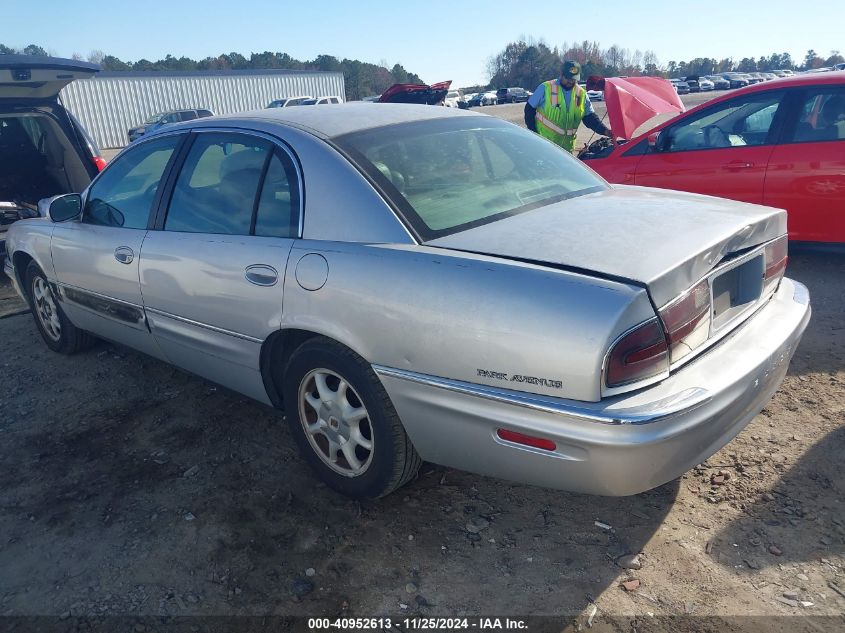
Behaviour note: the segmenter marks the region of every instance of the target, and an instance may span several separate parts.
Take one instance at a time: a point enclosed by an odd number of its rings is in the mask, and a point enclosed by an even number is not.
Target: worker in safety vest
[[[527,128],[552,141],[568,151],[573,152],[577,130],[581,122],[598,134],[612,138],[612,131],[605,126],[593,110],[585,89],[578,84],[581,70],[580,63],[573,61],[564,61],[559,79],[549,80],[537,87],[525,106],[524,117]]]

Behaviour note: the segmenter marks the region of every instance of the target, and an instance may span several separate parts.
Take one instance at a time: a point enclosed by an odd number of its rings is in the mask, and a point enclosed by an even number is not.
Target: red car
[[[694,192],[787,209],[790,240],[807,242],[845,243],[845,72],[830,72],[793,77],[753,85],[711,100],[633,139],[587,161],[588,165],[612,183],[639,185]]]

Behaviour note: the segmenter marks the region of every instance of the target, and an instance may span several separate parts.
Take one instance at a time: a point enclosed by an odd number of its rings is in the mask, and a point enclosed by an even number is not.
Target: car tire
[[[26,269],[26,288],[31,310],[37,327],[44,341],[51,350],[63,354],[70,355],[84,350],[92,346],[96,339],[88,333],[72,324],[63,311],[56,297],[52,286],[39,266],[32,260]]]
[[[322,337],[308,339],[292,354],[285,368],[283,392],[290,428],[305,458],[325,483],[338,492],[354,498],[378,498],[386,495],[413,479],[421,464],[421,460],[406,433],[385,389],[369,364],[359,356],[338,342]]]

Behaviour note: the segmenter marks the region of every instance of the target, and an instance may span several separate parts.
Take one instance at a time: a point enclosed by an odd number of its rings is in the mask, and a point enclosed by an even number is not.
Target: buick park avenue
[[[318,476],[338,491],[358,498],[383,496],[412,479],[422,460],[519,482],[602,495],[630,495],[672,480],[728,443],[759,412],[779,386],[811,314],[807,289],[784,276],[787,259],[787,216],[782,210],[686,193],[610,184],[552,143],[509,123],[469,111],[420,105],[354,103],[328,108],[281,108],[175,124],[140,139],[117,156],[84,191],[41,201],[41,218],[19,220],[8,230],[6,271],[28,303],[45,344],[58,353],[82,352],[97,337],[128,346],[286,412],[294,437]]]

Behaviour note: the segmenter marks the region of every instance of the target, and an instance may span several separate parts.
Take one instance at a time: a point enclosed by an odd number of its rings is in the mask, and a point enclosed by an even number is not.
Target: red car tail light
[[[788,236],[784,236],[766,245],[765,250],[764,295],[775,289],[784,275],[788,260]]]
[[[101,172],[105,167],[107,163],[106,162],[102,157],[98,156],[94,156],[93,161],[95,165],[97,168],[98,172]]]
[[[670,361],[675,362],[690,353],[696,348],[707,341],[710,333],[711,315],[711,295],[708,281],[704,280],[664,307],[659,311],[659,315],[666,329],[669,339]]]
[[[660,374],[669,370],[669,354],[667,341],[662,325],[658,319],[654,318],[638,326],[625,334],[611,347],[606,364],[605,383],[608,388],[618,387],[643,380]]]
[[[531,436],[501,428],[497,430],[497,436],[503,440],[519,444],[549,451],[556,451],[556,444],[552,441],[547,439]]]

